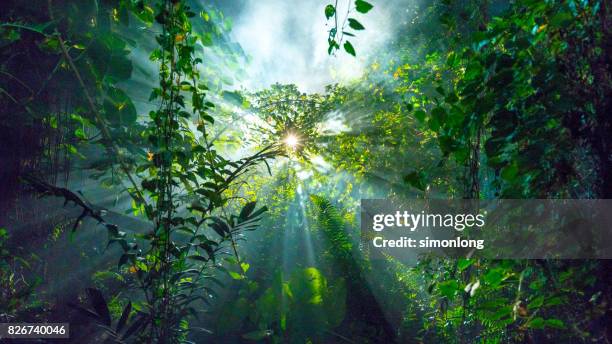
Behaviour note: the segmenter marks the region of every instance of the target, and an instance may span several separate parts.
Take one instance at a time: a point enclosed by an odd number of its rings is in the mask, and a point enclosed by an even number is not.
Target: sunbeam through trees
[[[607,1],[455,0],[222,1],[218,0],[6,0],[0,4],[0,343],[608,343],[612,342],[612,141],[611,8]],[[412,244],[421,242],[423,250],[412,250]]]

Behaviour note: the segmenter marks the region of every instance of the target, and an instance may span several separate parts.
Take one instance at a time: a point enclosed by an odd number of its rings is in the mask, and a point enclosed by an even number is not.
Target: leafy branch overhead
[[[328,21],[333,20],[333,26],[328,32],[328,54],[332,55],[342,46],[347,53],[353,56],[356,56],[356,51],[354,45],[349,41],[347,37],[355,37],[355,31],[365,30],[365,26],[351,15],[355,10],[357,13],[366,14],[373,8],[373,5],[363,0],[357,0],[353,2],[349,0],[346,3],[346,11],[343,17],[339,14],[338,1],[333,4],[329,4],[325,7],[324,12],[325,16]]]

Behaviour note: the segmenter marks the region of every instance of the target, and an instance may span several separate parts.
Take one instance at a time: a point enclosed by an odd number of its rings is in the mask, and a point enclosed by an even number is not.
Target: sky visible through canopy
[[[360,32],[353,40],[358,49],[356,58],[342,52],[332,56],[327,55],[327,32],[332,22],[327,23],[323,12],[324,4],[319,1],[298,1],[264,0],[262,1],[223,1],[218,5],[233,19],[233,28],[230,36],[240,44],[251,60],[247,69],[249,73],[243,86],[250,89],[266,87],[274,83],[295,84],[304,92],[320,92],[328,84],[352,80],[360,77],[368,63],[375,57],[378,52],[394,39],[398,23],[407,21],[406,4],[413,0],[398,0],[379,2],[369,14],[359,19],[367,29]],[[344,13],[346,2],[340,1],[338,13]]]

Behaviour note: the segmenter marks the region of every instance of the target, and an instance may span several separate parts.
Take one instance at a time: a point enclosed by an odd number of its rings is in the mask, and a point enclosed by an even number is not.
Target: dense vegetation
[[[612,198],[611,50],[611,11],[606,1],[454,0],[412,2],[399,9],[407,15],[390,47],[377,52],[359,80],[325,87],[321,93],[304,93],[295,85],[275,84],[260,90],[237,88],[249,59],[230,37],[231,21],[214,2],[169,0],[66,1],[3,1],[0,16],[0,215],[0,322],[71,322],[71,342],[177,343],[181,342],[360,343],[507,343],[609,343],[612,339],[612,268],[607,260],[498,260],[421,258],[415,267],[392,259],[372,261],[359,245],[358,199],[399,196],[415,198]],[[350,41],[368,29],[360,22],[384,3],[357,1],[321,3],[321,14],[330,24],[327,38],[329,59],[341,53],[356,57],[367,48]]]

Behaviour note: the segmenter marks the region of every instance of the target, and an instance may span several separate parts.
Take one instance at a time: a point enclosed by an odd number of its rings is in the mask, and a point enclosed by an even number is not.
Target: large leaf
[[[133,68],[132,63],[129,59],[124,56],[113,56],[110,60],[107,75],[112,78],[116,81],[120,81],[124,80],[129,79],[132,73]]]
[[[350,27],[355,30],[364,30],[365,28],[360,22],[353,18],[349,18],[348,20],[349,24]]]
[[[336,11],[335,7],[332,5],[330,4],[325,7],[325,15],[327,19],[328,19],[334,16]]]
[[[253,211],[256,205],[256,202],[250,202],[246,204],[242,209],[239,216],[240,222],[247,220]]]
[[[460,272],[466,269],[475,263],[475,259],[459,259],[457,263],[457,266]]]
[[[488,284],[493,287],[498,287],[505,278],[504,269],[502,268],[496,268],[489,270],[483,277],[484,281]]]
[[[361,13],[366,13],[372,9],[373,7],[373,5],[365,1],[361,0],[356,0],[355,3],[356,10]]]
[[[133,123],[137,120],[137,115],[135,107],[127,94],[119,88],[112,87],[107,90],[105,102],[104,103],[104,111],[108,120],[114,125],[128,125]]]
[[[354,56],[356,56],[356,52],[352,44],[348,41],[346,41],[343,46],[344,46],[345,51],[350,54]]]
[[[455,280],[448,280],[450,281],[446,281],[438,283],[438,289],[441,295],[451,299],[454,297],[459,289],[459,285],[457,281]]]

